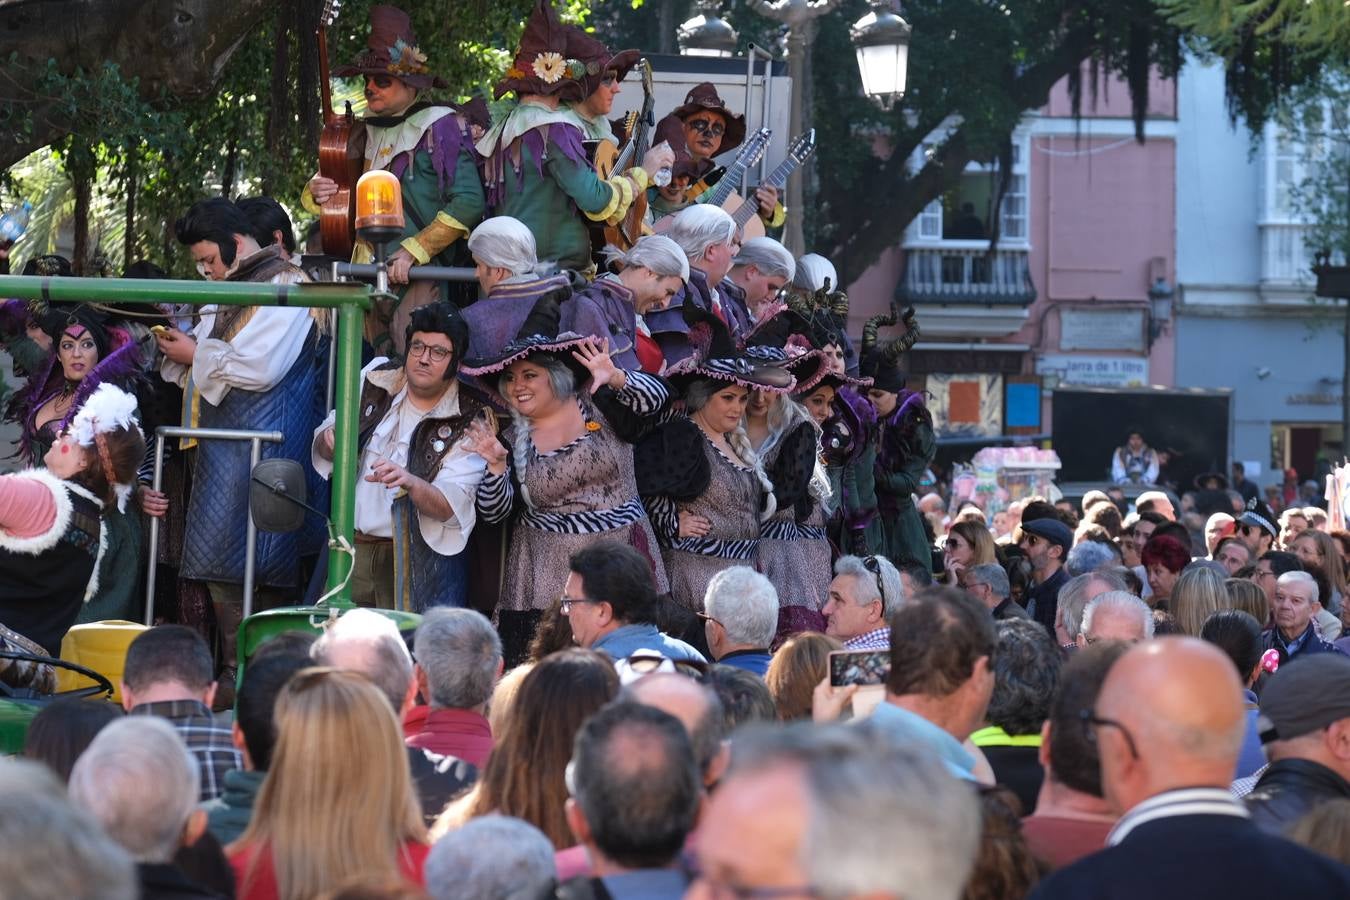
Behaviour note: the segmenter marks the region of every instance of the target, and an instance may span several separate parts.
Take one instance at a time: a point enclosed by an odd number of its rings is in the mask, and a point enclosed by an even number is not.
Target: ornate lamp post
[[[871,0],[872,10],[851,26],[851,40],[855,48],[864,92],[885,110],[889,110],[904,96],[907,79],[908,53],[912,28],[899,14],[898,5],[890,0]]]

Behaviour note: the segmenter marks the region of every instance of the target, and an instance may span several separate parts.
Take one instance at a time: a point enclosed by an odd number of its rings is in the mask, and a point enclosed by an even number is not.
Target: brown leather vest
[[[410,473],[419,478],[431,481],[446,455],[463,436],[468,426],[481,411],[491,408],[487,396],[461,382],[457,385],[460,411],[458,415],[446,417],[424,417],[415,428],[410,441],[407,468]],[[358,453],[363,453],[372,433],[392,407],[393,395],[367,380],[362,388],[358,424]],[[378,368],[378,371],[400,368],[392,362]]]

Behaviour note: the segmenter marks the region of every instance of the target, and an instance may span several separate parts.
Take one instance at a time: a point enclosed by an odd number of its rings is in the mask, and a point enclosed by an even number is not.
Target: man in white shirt
[[[283,306],[207,306],[201,308],[201,319],[191,333],[171,329],[156,335],[165,358],[160,375],[195,394],[185,424],[214,428],[279,431],[286,436],[281,443],[264,443],[262,456],[303,459],[320,410],[322,366],[316,347],[324,319],[322,310]],[[223,684],[233,682],[235,636],[240,621],[248,503],[249,443],[207,440],[198,445],[193,492],[188,502],[181,577],[207,582],[222,637]],[[209,280],[297,284],[309,280],[278,245],[258,246],[250,219],[229,200],[217,196],[194,204],[174,226],[179,242],[188,247],[201,275]],[[300,557],[322,548],[322,521],[312,515],[299,533],[258,533],[255,584],[260,589],[279,589],[294,597],[301,584]]]
[[[487,464],[460,444],[466,429],[478,415],[489,415],[486,397],[456,380],[460,360],[469,344],[469,326],[454,305],[438,302],[413,310],[405,339],[408,352],[404,366],[379,357],[364,369],[358,435],[360,463],[355,502],[356,555],[352,598],[358,603],[420,612],[437,605],[465,606],[467,592],[465,547],[475,521],[475,496]],[[332,475],[335,417],[333,413],[313,432],[312,461],[320,476]]]

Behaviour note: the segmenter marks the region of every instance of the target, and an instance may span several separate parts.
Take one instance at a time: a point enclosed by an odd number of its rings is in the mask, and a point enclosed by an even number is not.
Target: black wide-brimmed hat
[[[425,54],[420,50],[407,13],[391,5],[377,5],[370,9],[371,29],[366,49],[350,63],[336,67],[332,73],[339,78],[360,75],[386,75],[400,79],[415,89],[446,88],[448,84],[430,71]]]
[[[515,362],[540,354],[550,354],[570,367],[577,377],[577,385],[584,384],[590,377],[589,371],[573,357],[572,351],[588,341],[593,342],[595,338],[568,331],[559,331],[561,301],[570,295],[570,287],[563,287],[545,293],[536,300],[530,313],[512,341],[508,343],[496,357],[468,359],[461,370],[464,374],[481,378],[499,374]]]
[[[1227,490],[1229,485],[1227,477],[1223,474],[1219,472],[1207,472],[1196,476],[1193,481],[1194,487],[1198,490],[1206,490],[1210,489],[1223,490]],[[1211,481],[1216,481],[1218,482],[1215,488],[1206,488],[1205,484]]]
[[[672,365],[664,375],[682,394],[692,382],[702,379],[731,383],[752,389],[780,393],[792,392],[796,382],[792,374],[780,363],[770,362],[766,357],[739,350],[732,339],[726,325],[715,315],[687,300],[681,309],[684,319],[689,326],[688,339],[694,351],[692,355]]]

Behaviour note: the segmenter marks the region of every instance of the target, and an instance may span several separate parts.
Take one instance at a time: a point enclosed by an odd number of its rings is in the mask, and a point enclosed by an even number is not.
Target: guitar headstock
[[[816,149],[815,129],[813,128],[794,139],[787,151],[787,156],[793,159],[798,164],[802,164],[813,155]]]
[[[760,160],[768,146],[772,133],[770,129],[760,128],[746,143],[738,156],[737,161],[747,167],[754,165]]]
[[[651,96],[654,92],[652,68],[650,62],[645,58],[640,58],[637,64],[641,80],[642,88],[645,96]]]
[[[324,6],[320,15],[320,25],[324,27],[331,26],[339,14],[343,0],[325,0]]]

